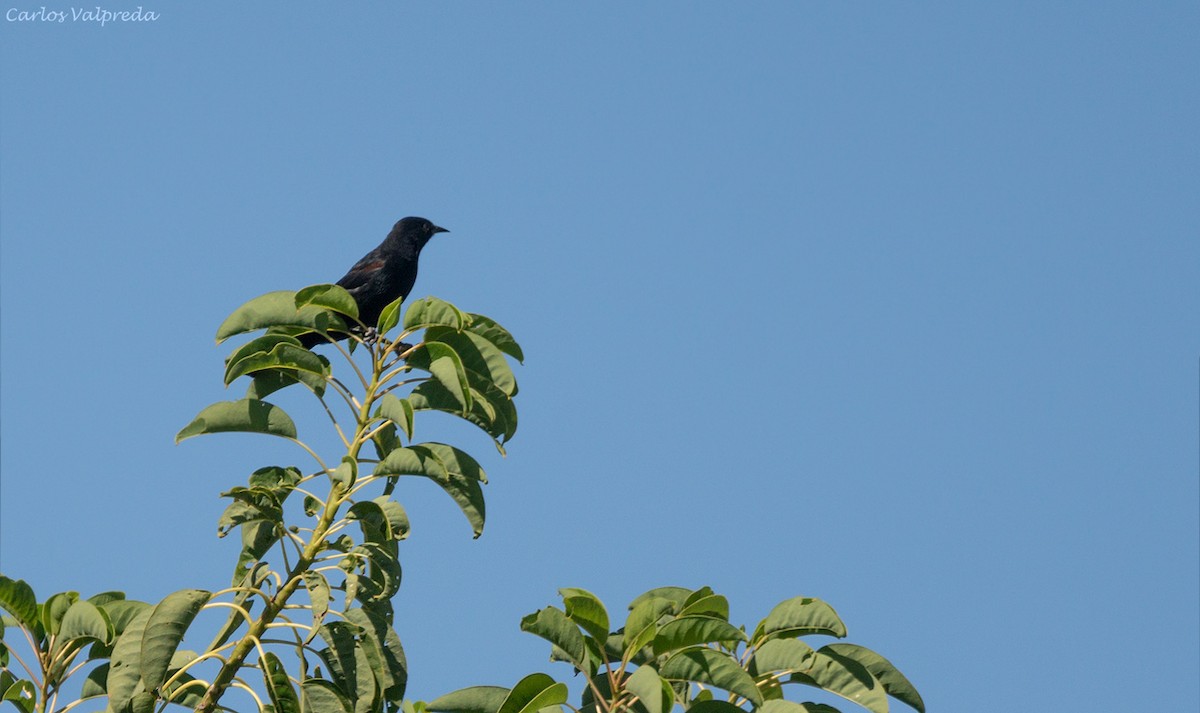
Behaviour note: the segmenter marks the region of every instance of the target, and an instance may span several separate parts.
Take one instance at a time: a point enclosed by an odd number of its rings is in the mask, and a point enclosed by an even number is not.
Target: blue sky
[[[847,621],[851,640],[882,652],[910,676],[933,710],[1195,710],[1200,702],[1200,539],[1197,452],[1200,195],[1200,10],[1195,3],[410,3],[147,2],[153,23],[71,21],[53,22],[5,21],[0,29],[0,569],[39,591],[120,589],[147,601],[184,587],[220,588],[236,556],[234,542],[214,538],[221,492],[261,465],[300,461],[285,443],[234,435],[172,444],[173,434],[206,404],[226,397],[214,329],[233,308],[261,292],[335,280],[403,215],[423,215],[452,230],[427,247],[415,295],[433,294],[509,326],[528,355],[519,371],[521,427],[504,460],[477,434],[439,421],[418,427],[421,438],[452,439],[480,456],[489,472],[487,530],[477,542],[450,500],[429,486],[401,493],[414,525],[396,609],[417,699],[471,684],[509,685],[535,669],[567,675],[518,621],[571,585],[596,591],[614,610],[656,585],[711,586],[731,598],[734,620],[752,625],[780,600],[800,594],[827,599]],[[322,444],[319,415],[299,396],[280,400]]]

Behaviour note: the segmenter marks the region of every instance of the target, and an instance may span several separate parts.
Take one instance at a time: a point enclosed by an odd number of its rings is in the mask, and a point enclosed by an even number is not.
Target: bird
[[[424,247],[435,234],[449,231],[424,218],[411,216],[398,221],[381,244],[357,261],[336,284],[347,290],[357,303],[360,321],[370,329],[376,324],[383,309],[398,298],[407,297],[413,288],[417,276],[419,255]],[[299,336],[302,345],[307,348],[328,342],[325,336],[317,333],[310,333]],[[346,333],[330,331],[328,336],[338,340],[346,338]]]

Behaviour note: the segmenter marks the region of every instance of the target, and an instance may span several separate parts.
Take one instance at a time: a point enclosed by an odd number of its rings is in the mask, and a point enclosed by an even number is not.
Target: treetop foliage
[[[697,713],[813,713],[837,710],[825,704],[790,702],[783,694],[795,686],[822,689],[877,713],[887,712],[889,696],[924,713],[924,705],[912,684],[885,658],[852,643],[809,646],[803,636],[845,637],[845,627],[830,605],[813,598],[786,599],[750,630],[730,623],[728,601],[710,589],[658,588],[637,597],[619,622],[598,598],[583,589],[561,589],[562,607],[544,607],[522,619],[521,628],[550,642],[552,658],[583,674],[586,682],[579,705],[570,705],[568,686],[541,672],[529,675],[508,688],[485,686],[462,689],[427,703],[405,699],[409,672],[391,604],[402,583],[398,544],[410,534],[409,518],[395,491],[400,478],[428,479],[454,499],[476,538],[484,531],[486,473],[474,456],[452,444],[414,441],[416,419],[432,410],[464,420],[482,431],[502,455],[517,430],[517,382],[509,360],[525,360],[514,337],[494,320],[432,297],[387,306],[375,324],[362,324],[354,298],[337,285],[316,285],[297,291],[270,292],[240,306],[218,327],[217,342],[254,333],[225,358],[223,382],[248,381],[243,398],[208,405],[177,433],[177,442],[208,434],[246,431],[294,442],[305,464],[264,464],[221,494],[230,501],[216,523],[219,537],[237,534],[241,542],[228,587],[178,590],[155,604],[131,600],[119,591],[84,597],[70,590],[39,601],[29,584],[0,574],[0,609],[5,610],[0,646],[0,697],[25,713],[65,712],[84,702],[103,701],[109,713],[147,713],[181,706],[198,711],[226,710],[225,694],[236,689],[259,711],[294,713],[547,713],[568,707],[580,713],[667,713],[676,707]],[[296,385],[314,395],[343,448],[335,454],[320,454],[301,437],[294,419],[268,397]],[[300,335],[324,335],[344,366],[335,376],[332,360],[301,345]],[[24,645],[15,647],[9,629],[22,633]]]

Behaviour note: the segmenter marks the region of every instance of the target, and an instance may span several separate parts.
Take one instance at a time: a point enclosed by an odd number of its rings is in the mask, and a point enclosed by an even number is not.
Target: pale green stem
[[[356,409],[358,405],[356,400],[353,394],[340,380],[330,374],[326,380],[338,395],[342,397],[346,404],[352,411]]]
[[[210,598],[215,598],[230,593],[241,593],[246,592],[268,599],[270,595],[263,590],[253,587],[242,586],[240,585],[220,590],[212,594]],[[205,607],[217,604],[219,602],[209,602]]]
[[[364,391],[368,391],[370,387],[366,378],[355,362],[349,351],[341,346],[340,342],[332,342],[345,359],[349,363],[359,379]],[[364,348],[367,348],[364,343]]]
[[[32,681],[38,680],[32,669],[28,666],[14,649],[10,647],[8,651],[11,658],[16,660],[24,671],[26,676]],[[32,640],[26,632],[26,637],[32,646]],[[37,649],[33,648],[36,656]],[[25,631],[24,627],[20,627],[22,631]],[[38,687],[40,690],[40,685]]]
[[[262,658],[260,638],[281,614],[289,599],[300,586],[303,574],[311,568],[324,548],[333,527],[338,523],[337,512],[351,497],[340,484],[333,482],[329,498],[324,501],[323,509],[307,543],[294,564],[288,567],[288,576],[243,637],[237,642],[230,656],[207,689],[204,697],[195,710],[199,713],[212,713],[225,690],[232,685],[237,685],[236,673],[244,665],[251,650],[258,648]],[[379,381],[382,365],[382,356],[372,348],[372,382],[368,382],[350,356],[340,345],[334,344],[348,359],[364,386],[364,398],[357,410],[355,436],[349,443],[347,456],[356,460],[363,445],[370,421],[370,409],[378,397]],[[321,465],[325,473],[331,472],[322,459],[305,444],[297,439],[289,439],[301,446]]]
[[[220,608],[230,608],[241,614],[243,619],[248,623],[252,622],[253,619],[248,610],[240,606],[230,602],[210,602],[201,607],[201,610]]]
[[[300,629],[307,631],[311,631],[311,626],[289,622],[284,623],[280,622],[275,622],[267,625],[267,629],[277,628]]]
[[[324,472],[328,473],[330,470],[324,462],[309,446],[298,439],[294,438],[288,438],[287,440],[291,441],[299,446],[303,449],[317,462]]]
[[[398,367],[381,377],[379,384],[381,388],[390,381],[398,376],[412,371],[412,368],[406,364],[404,366]],[[409,381],[403,381],[394,385],[388,389],[408,383],[412,383]],[[414,379],[413,381],[424,380],[423,379]]]
[[[329,419],[342,442],[345,447],[349,448],[349,443],[341,427],[333,413],[323,398],[318,397],[318,400],[321,404]]]
[[[245,691],[255,700],[258,710],[261,711],[265,708],[265,706],[262,700],[252,688],[239,679],[232,682],[230,686],[241,689]]]

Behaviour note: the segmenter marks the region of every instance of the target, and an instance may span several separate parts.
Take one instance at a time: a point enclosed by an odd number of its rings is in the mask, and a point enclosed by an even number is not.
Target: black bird
[[[337,283],[353,296],[358,306],[359,320],[369,327],[374,327],[384,307],[400,297],[408,297],[417,277],[419,255],[422,249],[434,234],[448,231],[421,217],[407,217],[398,221],[382,243],[359,260]],[[311,333],[299,337],[302,344],[307,348],[328,342],[321,334]],[[346,337],[344,333],[331,332],[330,336],[340,340]]]

